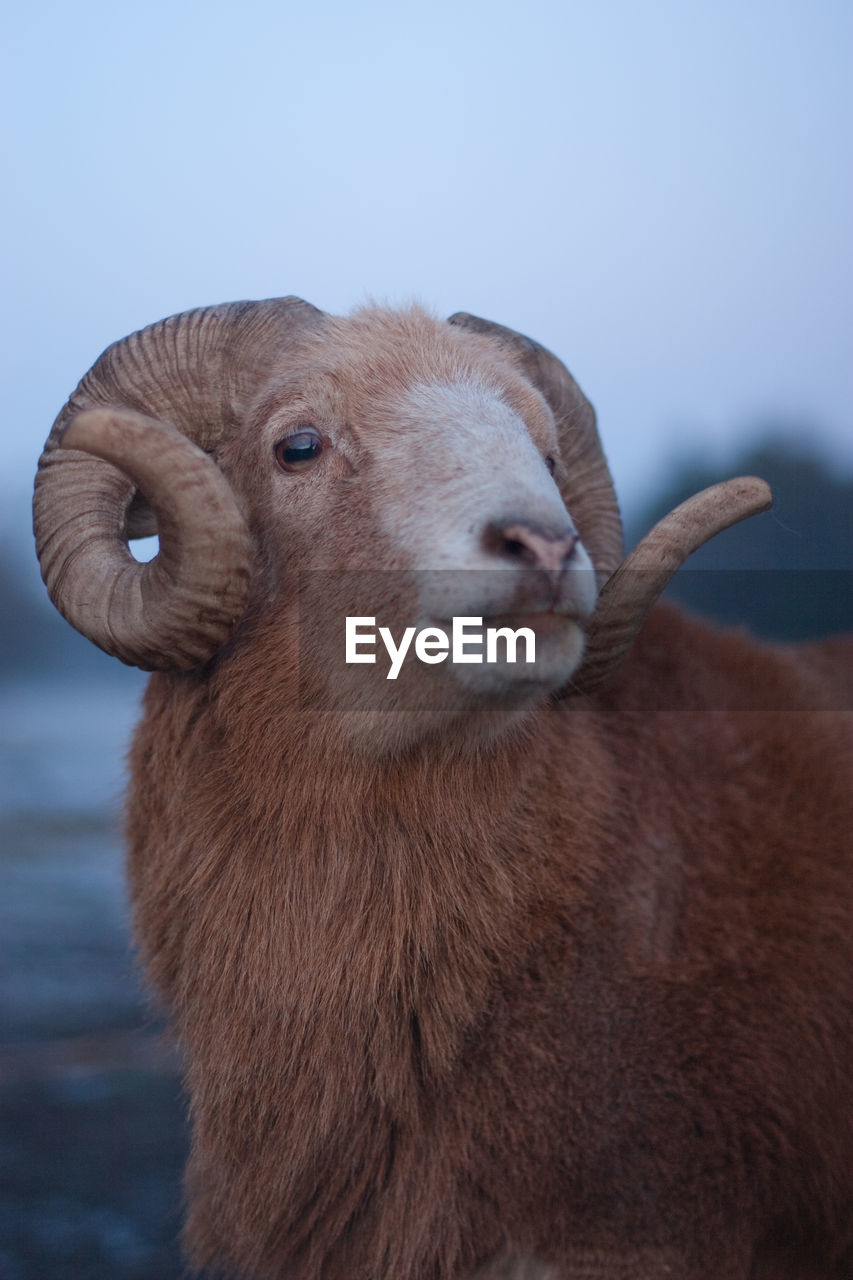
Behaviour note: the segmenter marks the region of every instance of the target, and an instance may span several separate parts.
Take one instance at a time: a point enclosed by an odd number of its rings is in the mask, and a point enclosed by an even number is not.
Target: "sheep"
[[[187,1247],[194,1266],[255,1280],[660,1280],[776,1280],[853,1274],[853,1007],[850,865],[853,795],[852,641],[787,648],[720,631],[655,600],[686,555],[718,530],[769,505],[767,486],[752,477],[725,482],[676,509],[623,561],[619,511],[591,407],[561,361],[530,338],[461,312],[445,322],[420,309],[365,308],[341,319],[287,298],[203,308],[157,323],[107,348],[59,413],[39,464],[34,503],[36,540],[47,590],[64,616],[110,654],[152,672],[130,758],[128,866],[137,948],[185,1050],[193,1132],[187,1175]],[[467,615],[533,630],[536,663],[407,663],[391,681],[382,665],[342,663],[345,617],[369,615],[393,633]],[[146,566],[131,557],[127,539],[159,531],[160,555]]]

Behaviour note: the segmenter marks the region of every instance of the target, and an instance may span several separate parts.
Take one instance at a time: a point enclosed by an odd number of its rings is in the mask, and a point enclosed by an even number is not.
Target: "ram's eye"
[[[551,476],[555,475],[556,463],[554,457],[550,456],[545,457],[545,462]]]
[[[322,452],[323,444],[321,436],[313,427],[306,425],[299,428],[293,433],[277,442],[274,450],[277,463],[284,470],[290,472],[304,470],[316,461]]]

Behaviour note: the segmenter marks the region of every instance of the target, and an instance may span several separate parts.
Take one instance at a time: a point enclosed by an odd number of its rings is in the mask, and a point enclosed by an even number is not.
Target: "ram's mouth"
[[[545,610],[526,610],[483,617],[483,626],[491,628],[509,628],[515,630],[522,628],[532,628],[537,634],[546,636],[558,632],[568,623],[580,626],[580,616],[576,613],[549,609]]]
[[[582,626],[582,617],[578,611],[548,608],[538,609],[524,608],[517,611],[488,614],[467,613],[458,617],[479,618],[483,629],[501,629],[505,628],[516,631],[522,628],[532,629],[540,636],[548,636],[560,632],[566,624],[573,624],[578,627]],[[453,627],[454,618],[432,618],[425,625],[438,628],[450,632]]]

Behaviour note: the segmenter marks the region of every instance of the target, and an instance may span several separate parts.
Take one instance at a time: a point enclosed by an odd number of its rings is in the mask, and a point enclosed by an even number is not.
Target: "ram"
[[[185,1047],[193,1126],[186,1239],[194,1265],[263,1280],[489,1280],[499,1277],[716,1280],[849,1277],[853,1272],[853,1083],[851,877],[853,730],[850,640],[795,648],[764,646],[654,603],[667,580],[696,545],[770,501],[763,482],[743,477],[699,494],[660,523],[623,564],[619,511],[590,405],[556,357],[514,331],[460,313],[445,323],[420,310],[368,308],[339,319],[292,298],[205,308],[162,321],[108,348],[59,415],[41,459],[34,498],[37,545],[49,593],[67,618],[106,651],[153,673],[132,750],[127,825],[135,933],[145,967]],[[535,663],[406,662],[394,681],[377,665],[344,663],[346,618],[368,616],[398,635],[462,617],[535,633]],[[133,560],[127,539],[157,530],[161,551],[148,565]]]

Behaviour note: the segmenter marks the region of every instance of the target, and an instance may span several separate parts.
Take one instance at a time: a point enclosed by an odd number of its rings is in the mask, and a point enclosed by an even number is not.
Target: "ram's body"
[[[508,1248],[544,1259],[598,1257],[601,1276],[746,1276],[762,1235],[786,1257],[799,1258],[795,1224],[803,1229],[803,1275],[836,1275],[816,1249],[849,1239],[853,1137],[851,871],[853,715],[821,710],[850,692],[851,647],[837,649],[839,691],[791,652],[774,654],[739,636],[723,636],[660,607],[607,693],[542,709],[528,724],[479,752],[457,753],[446,740],[382,767],[352,760],[333,732],[305,729],[258,686],[258,667],[275,670],[274,637],[236,651],[211,680],[154,676],[132,760],[131,868],[139,934],[152,975],[176,1012],[188,1048],[196,1134],[191,1232],[202,1255],[258,1258],[260,1275],[337,1278],[462,1276]],[[761,1276],[788,1275],[778,1257]]]
[[[853,1271],[853,939],[851,920],[853,801],[853,643],[776,650],[656,607],[624,664],[599,687],[573,699],[529,692],[460,689],[459,711],[398,711],[390,685],[377,708],[351,712],[323,674],[324,632],[299,630],[290,611],[293,560],[327,571],[336,544],[364,569],[381,543],[363,540],[381,502],[389,510],[390,470],[352,502],[353,479],[338,483],[329,532],[306,505],[279,543],[274,530],[282,517],[254,446],[238,433],[219,452],[261,553],[242,620],[213,658],[192,670],[154,674],[132,753],[128,830],[136,932],[149,975],[171,1010],[187,1054],[194,1132],[189,1178],[189,1241],[196,1260],[268,1280],[453,1280],[505,1276],[622,1280],[841,1280]],[[377,382],[331,371],[349,398],[348,429],[389,421],[388,404],[445,404],[417,387],[457,350],[521,404],[512,371],[493,362],[479,336],[466,346],[437,326],[431,355],[397,337],[395,366],[366,346]],[[501,507],[501,557],[526,538],[525,593],[559,537],[508,521]],[[613,568],[584,517],[576,523],[601,577]],[[391,558],[410,544],[399,517],[381,545]],[[413,491],[406,509],[428,508],[417,473],[402,468]],[[563,534],[559,579],[578,550]],[[270,419],[268,390],[248,419]],[[296,421],[311,398],[302,371]],[[578,664],[566,639],[565,673]],[[333,526],[350,500],[344,534]],[[296,394],[276,382],[272,400]]]

